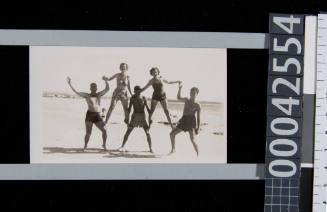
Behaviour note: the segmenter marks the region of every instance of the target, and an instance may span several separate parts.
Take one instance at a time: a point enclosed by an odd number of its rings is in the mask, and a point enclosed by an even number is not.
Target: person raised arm
[[[131,98],[129,102],[129,105],[127,110],[128,112],[129,115],[131,111],[131,110],[134,100],[134,98]]]
[[[67,81],[69,85],[73,91],[75,93],[80,96],[84,98],[87,98],[89,95],[87,93],[81,92],[76,91],[73,87],[71,83],[71,78],[69,77],[67,77]]]
[[[105,82],[105,89],[99,92],[98,95],[101,96],[105,95],[109,90],[109,86],[107,78],[104,76],[102,78]]]
[[[127,83],[128,90],[131,96],[133,95],[131,89],[130,82],[130,78],[129,75],[127,79],[128,81],[128,85]]]
[[[145,106],[148,112],[149,113],[150,113],[150,109],[147,103],[147,101],[145,97],[143,97],[144,103]]]
[[[180,84],[182,82],[180,81],[169,81],[165,79],[163,79],[163,82],[169,84],[176,84],[176,83]]]
[[[116,78],[117,76],[118,78],[119,73],[117,73],[112,76],[113,77],[108,78],[104,76],[103,79],[103,80],[108,81],[110,81]]]
[[[181,82],[179,83],[179,87],[177,95],[177,99],[183,101],[187,100],[187,98],[181,97],[181,90],[183,86]]]
[[[200,119],[201,107],[198,103],[197,114],[197,128],[195,129],[195,133],[198,134],[199,133],[200,125],[200,121],[201,123]]]
[[[152,85],[153,81],[152,79],[150,80],[149,81],[143,88],[142,88],[140,92],[142,92]]]

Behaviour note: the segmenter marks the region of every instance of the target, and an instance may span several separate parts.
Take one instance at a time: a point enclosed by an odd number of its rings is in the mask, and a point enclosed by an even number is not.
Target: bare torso
[[[144,113],[145,103],[145,98],[142,96],[138,96],[134,95],[131,99],[131,102],[133,106],[134,112],[135,113]]]
[[[128,85],[129,76],[128,75],[124,75],[120,73],[118,74],[117,75],[116,80],[117,84],[117,88],[114,90],[118,90],[122,92],[126,92],[126,89]]]
[[[191,101],[192,100],[186,99],[188,100],[185,100],[184,110],[183,111],[183,115],[188,116],[194,116],[196,112],[200,109],[200,107],[199,103]]]
[[[100,112],[101,108],[100,107],[100,103],[101,97],[97,94],[89,94],[87,98],[86,96],[85,99],[88,105],[88,110],[91,112]]]

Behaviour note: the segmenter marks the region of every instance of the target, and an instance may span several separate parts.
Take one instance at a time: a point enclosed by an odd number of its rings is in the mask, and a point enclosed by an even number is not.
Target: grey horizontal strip
[[[301,162],[304,163],[312,163],[314,162],[313,158],[314,152],[314,136],[315,132],[314,128],[315,124],[315,99],[316,95],[314,94],[304,94],[303,97],[303,116],[302,137],[302,153]]]
[[[171,179],[182,180],[200,179],[207,180],[257,180],[264,179],[264,164],[14,164],[8,165],[0,164],[0,180],[144,180],[161,180],[159,179],[167,180]]]
[[[125,31],[102,31],[80,30],[0,30],[0,45],[21,45],[44,46],[94,46],[129,47],[165,47],[188,48],[232,48],[255,49],[261,49],[268,48],[268,34],[262,33],[239,33],[217,32],[167,32]]]

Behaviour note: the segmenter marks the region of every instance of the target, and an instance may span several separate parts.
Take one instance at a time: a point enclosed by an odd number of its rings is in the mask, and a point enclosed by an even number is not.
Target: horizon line
[[[63,92],[47,91],[42,91],[42,97],[51,98],[83,98],[75,94],[71,94]],[[199,100],[200,103],[223,104],[223,102],[215,101]],[[168,101],[177,102],[182,102],[177,99],[169,99],[167,98]],[[110,99],[113,97],[111,96],[104,96],[102,98],[106,99]],[[151,100],[151,98],[146,97],[147,100]],[[55,96],[58,95],[60,96]]]

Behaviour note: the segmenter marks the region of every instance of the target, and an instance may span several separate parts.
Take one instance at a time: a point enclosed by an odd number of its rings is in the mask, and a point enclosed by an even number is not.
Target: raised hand
[[[184,87],[183,86],[181,81],[178,82],[179,88],[180,88]]]
[[[101,78],[105,81],[109,81],[109,78],[108,78],[104,76]]]
[[[71,85],[71,79],[72,78],[68,77],[66,79],[69,85],[70,83]]]

